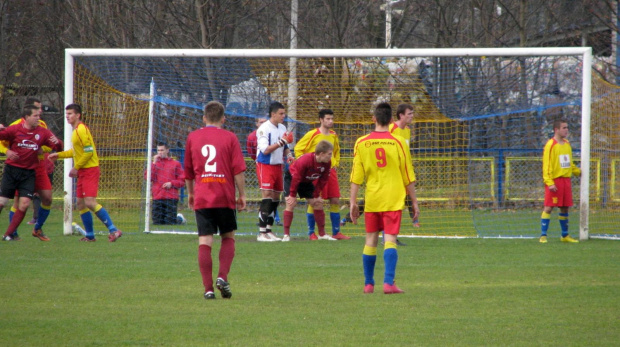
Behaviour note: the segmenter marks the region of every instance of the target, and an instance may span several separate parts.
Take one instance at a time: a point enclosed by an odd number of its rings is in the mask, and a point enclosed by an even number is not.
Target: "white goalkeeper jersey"
[[[257,130],[257,157],[256,162],[258,163],[272,165],[279,165],[284,163],[283,157],[284,149],[289,147],[287,145],[279,148],[268,154],[264,154],[264,151],[270,146],[278,142],[284,135],[286,131],[286,127],[282,124],[275,125],[269,120],[261,125]]]

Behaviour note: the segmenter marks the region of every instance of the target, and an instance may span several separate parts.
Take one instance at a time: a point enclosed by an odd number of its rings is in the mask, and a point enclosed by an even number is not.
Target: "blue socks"
[[[559,213],[559,222],[561,227],[561,231],[562,237],[564,237],[568,236],[569,232],[568,233],[569,226],[568,213]]]
[[[312,213],[306,213],[307,222],[308,228],[308,235],[312,235],[315,231],[315,219],[313,211]]]
[[[370,284],[375,285],[374,278],[374,272],[376,260],[377,248],[364,245],[362,260],[363,260],[363,266],[365,281],[365,285]]]
[[[38,211],[38,216],[37,221],[34,228],[36,230],[41,229],[44,224],[50,213],[51,206],[45,206],[41,204]]]
[[[330,218],[332,226],[332,232],[334,236],[340,232],[340,216],[339,212],[330,212]]]
[[[92,215],[89,209],[85,209],[80,211],[80,216],[82,220],[86,234],[85,236],[90,239],[94,239],[95,238],[94,231],[93,220]]]
[[[390,285],[394,285],[395,272],[398,259],[397,247],[396,243],[390,242],[385,242],[384,257],[385,267],[384,282]]]
[[[106,209],[104,208],[100,205],[99,205],[94,209],[96,210],[95,214],[100,220],[108,229],[110,233],[112,233],[118,230],[113,223]]]
[[[542,212],[541,219],[541,236],[547,236],[547,232],[549,227],[550,219],[550,214],[548,213]]]

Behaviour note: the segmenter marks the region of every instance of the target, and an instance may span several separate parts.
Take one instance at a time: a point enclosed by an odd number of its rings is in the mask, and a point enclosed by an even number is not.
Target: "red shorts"
[[[337,173],[335,168],[331,168],[328,181],[326,185],[323,188],[321,192],[321,197],[324,199],[336,198],[340,198],[339,184],[338,179]]]
[[[97,197],[98,189],[98,185],[100,174],[100,169],[97,165],[97,167],[78,169],[77,188],[76,195],[77,193],[77,198],[92,197]]]
[[[52,186],[45,166],[41,165],[39,165],[35,170],[35,191],[44,190],[52,190]]]
[[[276,165],[271,165],[267,164],[257,163],[257,174],[259,186],[260,190],[269,190],[277,192],[283,192],[283,165],[280,164]]]
[[[544,206],[551,207],[569,207],[573,205],[572,192],[571,183],[571,179],[567,177],[561,177],[554,179],[554,183],[558,190],[555,192],[550,191],[548,186],[545,185],[545,195]]]
[[[398,211],[374,212],[365,212],[365,228],[367,233],[383,231],[387,234],[394,235],[398,235],[400,229],[402,214],[402,210]]]

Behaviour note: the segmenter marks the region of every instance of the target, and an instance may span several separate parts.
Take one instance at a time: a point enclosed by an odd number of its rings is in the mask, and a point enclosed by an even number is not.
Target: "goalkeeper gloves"
[[[291,132],[285,132],[281,139],[278,142],[279,146],[282,147],[294,141],[293,133]]]

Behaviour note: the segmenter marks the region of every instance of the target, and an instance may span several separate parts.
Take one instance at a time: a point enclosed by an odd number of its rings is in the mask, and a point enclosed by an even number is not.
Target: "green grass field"
[[[149,235],[129,232],[115,244],[100,235],[97,243],[81,244],[76,236],[60,236],[59,221],[54,216],[46,230],[52,241],[42,242],[30,236],[26,224],[21,227],[22,242],[0,242],[0,345],[5,346],[289,346],[293,345],[356,346],[536,345],[555,346],[617,346],[620,339],[620,274],[620,242],[592,240],[578,244],[562,244],[556,236],[543,246],[535,240],[459,239],[402,239],[408,246],[400,247],[396,282],[406,293],[402,295],[383,295],[378,285],[376,294],[364,295],[361,256],[364,238],[357,236],[349,241],[308,241],[299,236],[289,243],[259,243],[251,236],[238,237],[236,256],[229,279],[233,293],[233,299],[205,301],[197,263],[197,243],[195,235]],[[380,284],[383,277],[382,249],[380,247],[375,280]],[[6,211],[0,218],[2,230],[6,227]],[[214,256],[220,248],[216,241]]]

